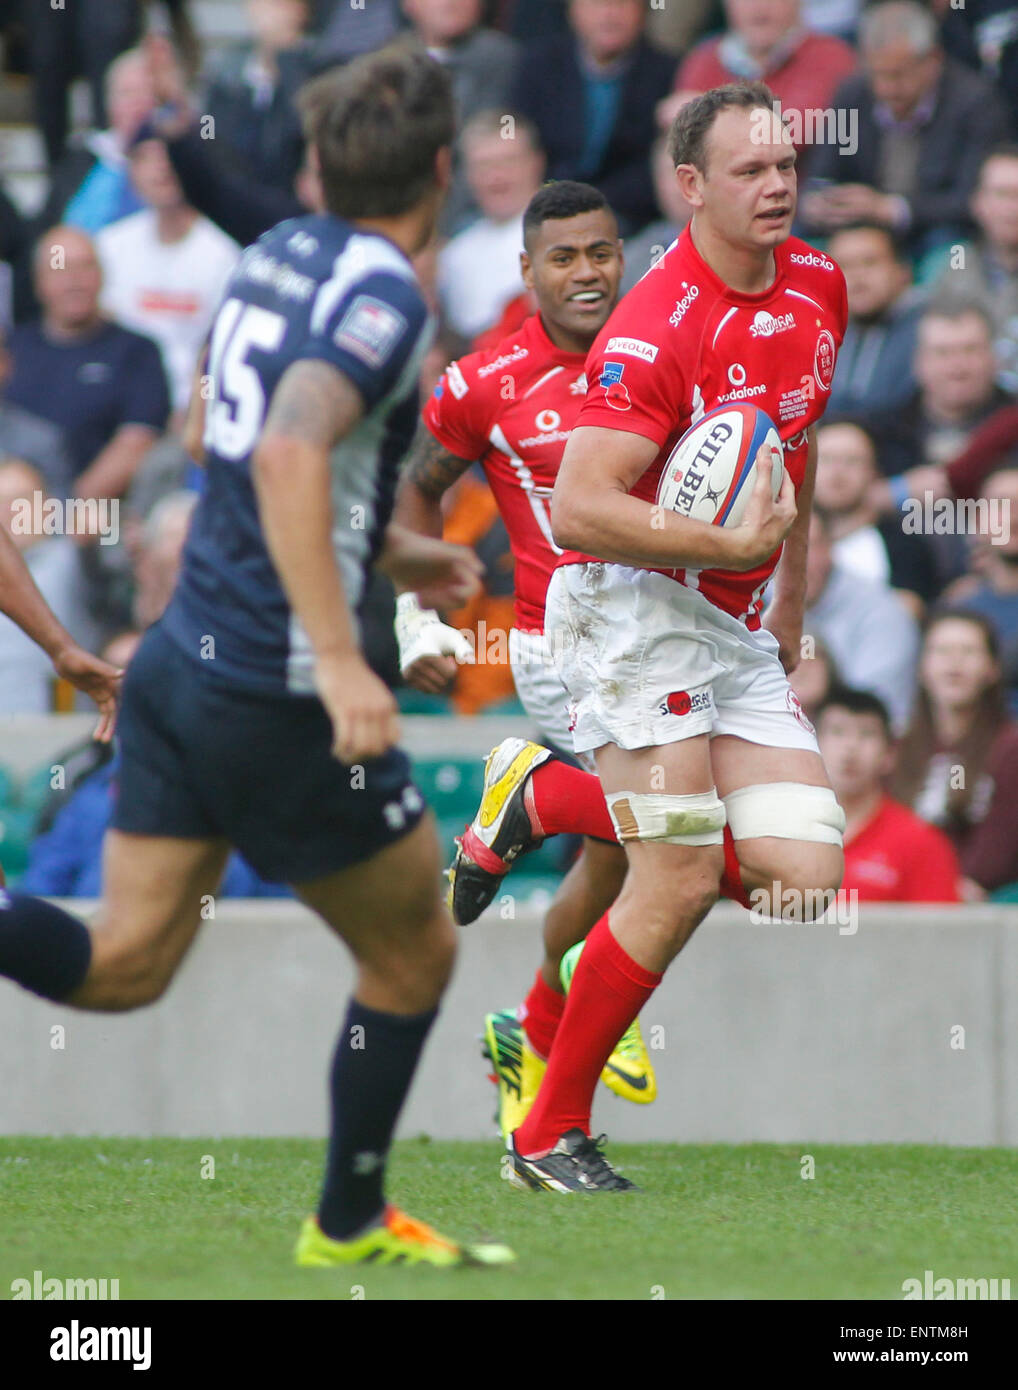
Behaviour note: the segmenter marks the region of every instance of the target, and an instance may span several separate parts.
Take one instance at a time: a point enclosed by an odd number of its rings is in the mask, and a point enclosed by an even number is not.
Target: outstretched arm
[[[6,532],[0,527],[0,610],[45,651],[58,675],[89,695],[100,709],[100,719],[93,737],[102,742],[109,742],[115,723],[117,691],[122,672],[93,656],[78,645],[52,612],[35,583],[21,555]]]

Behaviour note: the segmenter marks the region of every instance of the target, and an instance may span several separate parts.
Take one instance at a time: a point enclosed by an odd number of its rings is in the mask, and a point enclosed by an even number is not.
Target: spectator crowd
[[[870,898],[954,901],[1018,895],[1018,280],[1018,0],[690,0],[660,7],[641,0],[234,0],[247,28],[243,42],[203,46],[200,3],[83,0],[75,7],[29,6],[6,46],[31,76],[47,168],[45,194],[31,212],[0,186],[0,513],[52,607],[82,639],[126,653],[167,601],[193,496],[202,484],[187,426],[211,320],[241,249],[281,219],[321,209],[313,168],[307,161],[296,97],[307,78],[400,36],[423,45],[451,74],[459,121],[452,185],[437,241],[416,264],[439,326],[421,378],[422,401],[449,360],[515,333],[535,308],[520,275],[521,213],[547,179],[593,183],[612,204],[625,245],[624,292],[652,267],[689,220],[667,151],[667,129],[684,101],[721,82],[761,78],[776,96],[799,153],[798,233],[843,267],[850,315],[822,425],[810,547],[803,660],[793,679],[848,815],[849,884]],[[510,547],[480,469],[467,472],[445,497],[447,533],[478,546],[490,580],[462,622],[510,625]],[[116,764],[108,765],[31,869],[34,892],[97,884],[97,825]],[[6,621],[0,631],[0,702],[8,714],[52,708],[48,673],[38,654]],[[514,696],[508,666],[464,672],[448,697],[404,696],[407,709],[501,710]],[[95,503],[86,533],[27,535],[16,526],[19,498]],[[390,589],[379,581],[365,620],[373,662],[395,681]],[[72,130],[67,91],[76,76],[87,82],[92,124]],[[75,871],[57,844],[75,844]]]

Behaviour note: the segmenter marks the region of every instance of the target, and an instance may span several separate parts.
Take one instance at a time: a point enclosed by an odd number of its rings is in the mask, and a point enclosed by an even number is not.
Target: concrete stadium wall
[[[863,909],[857,934],[840,935],[837,926],[753,925],[741,910],[722,904],[700,929],[644,1012],[643,1025],[659,1075],[660,1098],[648,1108],[626,1104],[601,1089],[594,1121],[618,1140],[833,1142],[906,1141],[1018,1146],[1018,908]],[[233,1135],[323,1135],[326,1123],[325,1073],[351,977],[344,951],[310,914],[294,903],[220,903],[164,1001],[133,1015],[86,1015],[44,1003],[0,981],[0,1132],[44,1134]],[[402,1134],[471,1139],[490,1135],[494,1097],[474,1040],[486,1010],[516,1004],[534,975],[540,922],[533,917],[504,922],[493,912],[464,932],[458,969],[401,1127]],[[57,1024],[65,1029],[63,1049],[51,1046]]]

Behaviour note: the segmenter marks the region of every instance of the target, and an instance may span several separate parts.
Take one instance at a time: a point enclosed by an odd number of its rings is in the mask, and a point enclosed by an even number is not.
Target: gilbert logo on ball
[[[772,495],[777,498],[785,465],[782,445],[776,426],[764,412],[749,402],[735,402],[710,411],[688,429],[675,446],[662,469],[657,495],[658,505],[694,520],[731,527],[741,524],[748,499],[755,484],[755,462],[760,445],[767,445],[772,453]]]

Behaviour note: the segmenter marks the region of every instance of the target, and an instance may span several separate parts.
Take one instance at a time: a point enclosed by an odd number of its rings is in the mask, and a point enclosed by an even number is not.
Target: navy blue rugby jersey
[[[187,654],[221,680],[270,693],[312,694],[313,653],[302,625],[291,610],[271,560],[260,525],[250,465],[274,389],[287,368],[301,359],[320,359],[333,365],[354,383],[365,400],[365,415],[332,453],[333,543],[349,605],[355,617],[392,511],[399,463],[410,445],[419,414],[418,374],[434,328],[408,258],[390,241],[330,215],[311,215],[278,224],[244,252],[227,286],[211,332],[208,372],[212,389],[206,405],[206,487],[194,513],[177,587],[163,620],[165,629]]]

